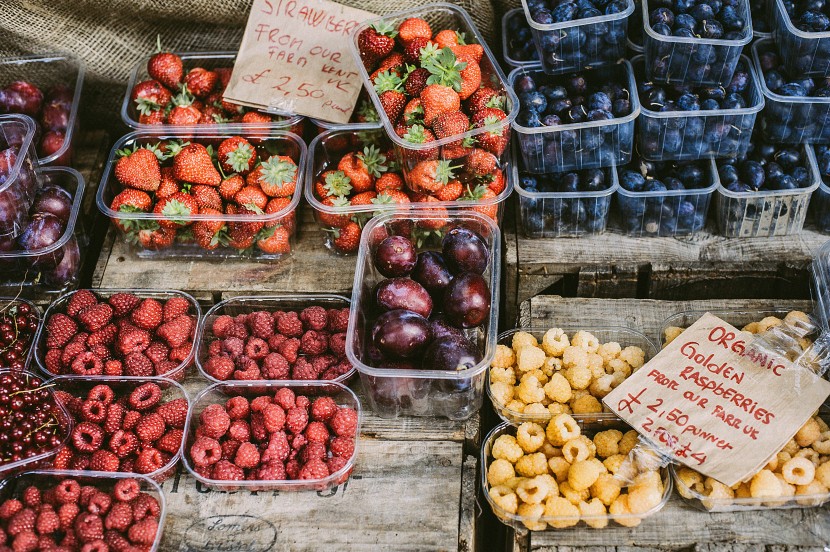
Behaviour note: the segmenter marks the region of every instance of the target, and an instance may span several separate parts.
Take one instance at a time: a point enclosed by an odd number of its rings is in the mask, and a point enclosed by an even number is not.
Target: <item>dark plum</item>
[[[430,319],[430,326],[433,338],[437,339],[445,337],[449,337],[464,338],[464,332],[458,328],[449,323],[443,315],[437,315]]]
[[[62,253],[62,257],[59,263],[53,268],[43,271],[42,276],[46,284],[53,286],[63,286],[72,282],[77,278],[80,268],[80,264],[81,258],[79,244],[73,235],[61,249]]]
[[[34,84],[24,81],[15,81],[3,88],[0,88],[0,113],[18,113],[36,117],[41,108],[44,98],[43,92]]]
[[[375,266],[382,275],[390,278],[406,276],[412,271],[415,266],[417,258],[415,247],[409,239],[403,236],[391,236],[384,239],[377,247],[373,257]]]
[[[408,278],[402,277],[383,280],[376,286],[376,303],[383,310],[388,311],[400,309],[411,311],[424,317],[429,317],[432,311],[433,305],[432,299],[428,291],[420,283]]]
[[[72,197],[66,190],[58,186],[50,186],[41,190],[35,198],[32,208],[33,212],[49,213],[55,216],[65,225],[68,221],[70,216],[72,204]]]
[[[394,310],[382,314],[374,323],[371,334],[373,343],[383,354],[393,358],[413,358],[421,354],[431,341],[431,334],[429,321],[425,318],[412,312],[404,310]]]
[[[36,213],[31,219],[18,238],[18,242],[21,247],[28,251],[36,251],[49,247],[59,240],[63,234],[65,226],[59,218],[49,213]]]
[[[443,337],[433,341],[424,353],[422,365],[424,369],[459,372],[474,367],[480,362],[482,357],[473,344],[467,338]]]
[[[471,328],[484,324],[490,313],[491,306],[490,301],[490,290],[486,281],[481,275],[467,272],[456,276],[445,290],[443,304],[444,312],[448,320],[454,325],[464,328]]]
[[[456,274],[463,272],[473,272],[482,275],[489,263],[489,252],[486,242],[477,232],[461,227],[456,227],[447,232],[442,242],[442,252],[443,258],[451,273]]]
[[[415,266],[410,276],[414,280],[419,283],[433,295],[440,294],[446,289],[452,279],[452,275],[449,270],[441,254],[433,251],[425,251],[418,254]]]

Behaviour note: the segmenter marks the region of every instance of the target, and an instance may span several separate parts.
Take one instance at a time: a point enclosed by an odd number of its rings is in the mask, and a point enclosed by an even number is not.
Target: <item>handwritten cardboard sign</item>
[[[729,486],[744,480],[759,470],[774,453],[784,446],[830,394],[830,382],[772,352],[751,346],[753,334],[739,330],[708,312],[681,334],[652,359],[602,400],[606,405],[635,429],[682,463]]]
[[[362,83],[349,46],[351,31],[363,21],[375,17],[372,13],[324,0],[254,0],[231,78],[224,94],[224,100],[256,108],[277,112],[305,115],[336,123],[347,123],[355,106]]]

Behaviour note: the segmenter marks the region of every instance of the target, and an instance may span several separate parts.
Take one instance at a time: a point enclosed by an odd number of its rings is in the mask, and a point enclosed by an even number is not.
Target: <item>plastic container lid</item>
[[[522,0],[523,9],[529,26],[533,29],[544,32],[571,28],[579,26],[615,21],[627,18],[634,12],[634,2],[631,0],[626,0],[626,10],[613,14],[603,15],[587,18],[577,19],[559,23],[545,24],[541,24],[534,21],[531,15],[527,0]]]
[[[22,169],[24,164],[29,160],[30,156],[33,161],[37,160],[33,141],[37,131],[37,127],[35,121],[30,117],[26,115],[14,114],[0,115],[0,134],[6,134],[9,128],[18,127],[22,132],[22,139],[17,150],[17,154],[15,163],[8,172],[6,179],[0,186],[0,193],[4,192],[15,184]]]

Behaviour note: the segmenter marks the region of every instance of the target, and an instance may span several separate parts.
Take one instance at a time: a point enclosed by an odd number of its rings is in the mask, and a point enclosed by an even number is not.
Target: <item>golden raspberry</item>
[[[547,408],[551,415],[554,416],[561,414],[571,414],[571,410],[569,404],[563,404],[555,402],[549,404]]]
[[[579,522],[580,512],[579,508],[564,498],[560,497],[552,497],[545,502],[544,512],[545,518],[554,518],[548,520],[551,526],[557,528],[565,528],[573,526]]]
[[[815,477],[815,467],[809,459],[802,457],[795,457],[782,465],[781,473],[783,478],[787,483],[798,486],[807,485],[813,481]]]
[[[820,436],[817,440],[813,442],[812,447],[815,451],[822,455],[830,455],[830,430],[823,430]]]
[[[530,416],[536,416],[540,419],[547,419],[549,416],[549,411],[543,403],[532,403],[525,406],[523,413]]]
[[[519,482],[516,488],[516,493],[521,501],[525,503],[538,504],[543,502],[551,491],[549,481],[542,476],[538,476],[531,478],[526,478]]]
[[[735,491],[735,498],[740,499],[744,499],[751,498],[750,483],[744,482],[739,485]]]
[[[514,514],[517,512],[518,504],[518,498],[515,492],[510,487],[502,486],[496,486],[494,487],[490,487],[488,493],[493,502],[500,508],[507,513]]]
[[[558,357],[547,357],[542,369],[551,375],[556,372],[562,371],[563,367],[562,359]]]
[[[795,492],[797,503],[804,506],[817,506],[826,500],[828,492],[830,492],[826,486],[819,481],[815,480],[807,485],[801,486],[797,486]]]
[[[627,504],[630,511],[635,514],[644,514],[657,506],[662,501],[662,493],[660,489],[652,486],[638,486],[629,490]]]
[[[530,422],[526,422],[519,425],[516,435],[516,439],[519,445],[525,453],[533,453],[540,449],[545,442],[545,430],[541,425]]]
[[[621,351],[618,358],[629,364],[634,371],[639,368],[645,363],[645,352],[640,347],[634,346],[628,346]]]
[[[606,372],[612,374],[616,372],[620,372],[627,378],[632,372],[632,367],[625,361],[620,358],[616,358],[609,361],[606,367]]]
[[[601,404],[597,398],[589,394],[574,400],[570,404],[572,410],[574,414],[588,414],[601,413],[603,409]]]
[[[810,418],[797,432],[794,437],[795,442],[801,447],[810,447],[814,442],[820,438],[821,434],[820,428],[815,418]]]
[[[543,389],[538,380],[534,376],[530,376],[523,379],[519,386],[517,391],[519,400],[520,400],[527,404],[531,403],[540,402],[546,397]]]
[[[498,368],[500,367],[491,367],[490,372],[490,382],[501,382],[510,385],[514,385],[516,382],[516,375],[514,369],[511,367]]]
[[[604,504],[598,498],[592,498],[591,500],[586,502],[584,501],[579,504],[579,510],[583,521],[589,526],[596,529],[600,529],[606,527],[608,524],[607,512]]]
[[[565,376],[571,386],[575,390],[586,390],[590,384],[592,377],[590,370],[587,366],[583,365],[572,366],[565,370]]]
[[[604,459],[608,457],[619,453],[619,443],[623,436],[622,432],[612,428],[611,430],[601,431],[594,435],[593,440],[597,456]]]
[[[523,456],[515,463],[515,471],[520,475],[526,477],[532,477],[538,475],[544,474],[548,472],[548,464],[547,459],[543,453],[539,452]]]
[[[830,461],[824,461],[815,471],[815,479],[819,482],[826,487],[830,488]]]
[[[610,473],[615,474],[619,471],[621,467],[627,460],[627,456],[622,454],[616,454],[618,455],[613,455],[603,460],[603,464]]]
[[[578,492],[589,489],[596,481],[600,474],[601,470],[596,463],[589,460],[575,461],[569,469],[568,482],[571,488]]]
[[[514,334],[512,340],[511,345],[514,351],[518,351],[520,349],[525,346],[538,346],[538,341],[531,333],[521,331]]]
[[[700,495],[704,493],[703,476],[698,472],[690,468],[683,466],[677,470],[676,475],[679,481],[678,488],[679,493],[685,498],[694,498],[696,494]]]
[[[548,459],[548,468],[559,484],[567,480],[568,474],[570,467],[570,463],[559,455],[558,457],[552,457]]]
[[[561,373],[557,372],[552,375],[550,379],[543,388],[546,395],[550,400],[560,403],[566,403],[571,399],[572,391],[569,382]]]
[[[623,455],[629,454],[632,449],[639,443],[639,437],[638,433],[634,430],[629,430],[624,434],[619,443],[619,453]]]
[[[615,378],[613,374],[604,374],[590,383],[588,390],[592,395],[600,399],[610,393],[615,386],[614,384]]]
[[[523,413],[525,407],[525,403],[517,399],[513,399],[513,400],[506,404],[505,408],[517,413]]]
[[[535,377],[540,384],[543,385],[549,381],[549,376],[541,368],[537,368],[526,372],[522,375],[522,379],[531,376]]]
[[[578,504],[580,501],[587,500],[590,495],[589,489],[576,490],[571,487],[569,481],[564,481],[559,484],[559,488],[560,494],[574,505]]]
[[[582,348],[588,353],[596,353],[600,346],[599,341],[594,335],[587,331],[578,331],[571,337],[571,342],[572,346],[576,346]]]
[[[512,385],[502,382],[491,382],[490,387],[490,393],[495,402],[500,405],[505,405],[513,400],[514,388]]]
[[[678,327],[674,326],[670,326],[665,329],[663,334],[664,340],[663,345],[664,347],[670,343],[680,335],[685,329]]]
[[[496,486],[504,484],[508,480],[516,476],[513,464],[506,460],[499,458],[490,463],[487,474],[488,483],[492,486]]]
[[[570,463],[587,460],[595,455],[596,448],[591,439],[583,435],[578,436],[566,442],[562,447],[562,455]]]
[[[544,334],[542,341],[542,348],[547,354],[553,357],[561,357],[565,349],[570,346],[569,338],[561,328],[551,328]]]
[[[604,473],[599,475],[597,479],[590,489],[590,494],[601,502],[606,506],[610,506],[620,494],[622,485],[621,482],[610,473]]]
[[[779,482],[772,471],[765,469],[761,469],[752,479],[750,483],[750,492],[753,498],[776,498],[781,496],[781,487]],[[712,478],[707,478],[707,481]]]
[[[513,350],[505,345],[497,344],[494,358],[491,364],[491,368],[511,368],[515,363],[515,356]]]
[[[562,446],[568,441],[580,435],[580,429],[576,421],[569,414],[560,414],[553,417],[550,421],[546,429],[546,434],[551,444],[555,446]]]
[[[504,459],[511,463],[517,462],[524,454],[522,449],[514,436],[505,434],[499,436],[495,441],[491,449],[492,456],[497,459]]]
[[[767,331],[771,328],[781,325],[783,322],[780,318],[773,316],[767,316],[757,323],[757,332],[762,333]]]
[[[597,352],[602,358],[605,363],[615,358],[617,358],[622,349],[618,342],[609,342],[600,345]]]
[[[636,527],[641,523],[642,519],[632,515],[628,505],[628,495],[620,495],[609,507],[609,513],[613,516],[614,521],[619,524],[626,527]]]
[[[541,349],[535,346],[528,346],[523,347],[516,352],[516,366],[520,372],[524,372],[537,369],[542,367],[546,359],[545,352]]]
[[[588,353],[580,347],[570,346],[564,350],[562,358],[563,364],[565,368],[570,368],[576,366],[587,368],[588,364]]]
[[[529,530],[536,531],[540,531],[547,528],[547,523],[540,519],[544,513],[544,506],[541,504],[520,504],[516,513],[523,518],[522,522]]]

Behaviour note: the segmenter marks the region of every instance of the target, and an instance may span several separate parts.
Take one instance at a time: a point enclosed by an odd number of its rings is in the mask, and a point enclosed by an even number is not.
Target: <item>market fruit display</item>
[[[603,529],[612,521],[626,527],[637,527],[646,516],[658,510],[666,502],[664,476],[659,468],[648,463],[635,461],[632,452],[640,447],[638,434],[634,430],[622,431],[614,428],[591,435],[584,435],[575,419],[568,414],[561,413],[554,416],[545,426],[532,422],[525,422],[517,427],[503,426],[494,430],[485,446],[486,494],[496,516],[506,523],[535,531],[573,527],[581,521],[590,528]]]
[[[72,377],[54,380],[56,397],[71,415],[75,422],[67,443],[53,459],[53,469],[104,472],[125,472],[143,474],[160,481],[173,474],[174,465],[178,460],[189,403],[182,389],[173,385],[169,380],[151,378],[142,382],[127,382],[112,378],[97,381],[93,379]]]
[[[64,149],[64,153],[53,161],[59,165],[69,165],[71,158],[71,148],[63,149],[70,118],[70,114],[73,107],[74,91],[66,83],[54,85],[45,90],[28,80],[18,80],[0,87],[0,114],[16,113],[32,117],[39,128],[39,139],[37,147],[38,155],[43,158],[52,156]]]
[[[194,302],[183,294],[156,295],[127,292],[117,292],[104,296],[92,290],[82,289],[70,294],[50,308],[38,345],[38,362],[46,372],[54,375],[147,377],[160,375],[182,380],[187,365],[192,361],[192,350],[198,317],[198,312]]]
[[[27,302],[10,299],[0,299],[0,360],[4,366],[13,370],[22,371],[25,367],[39,323],[39,315],[36,308]]]

